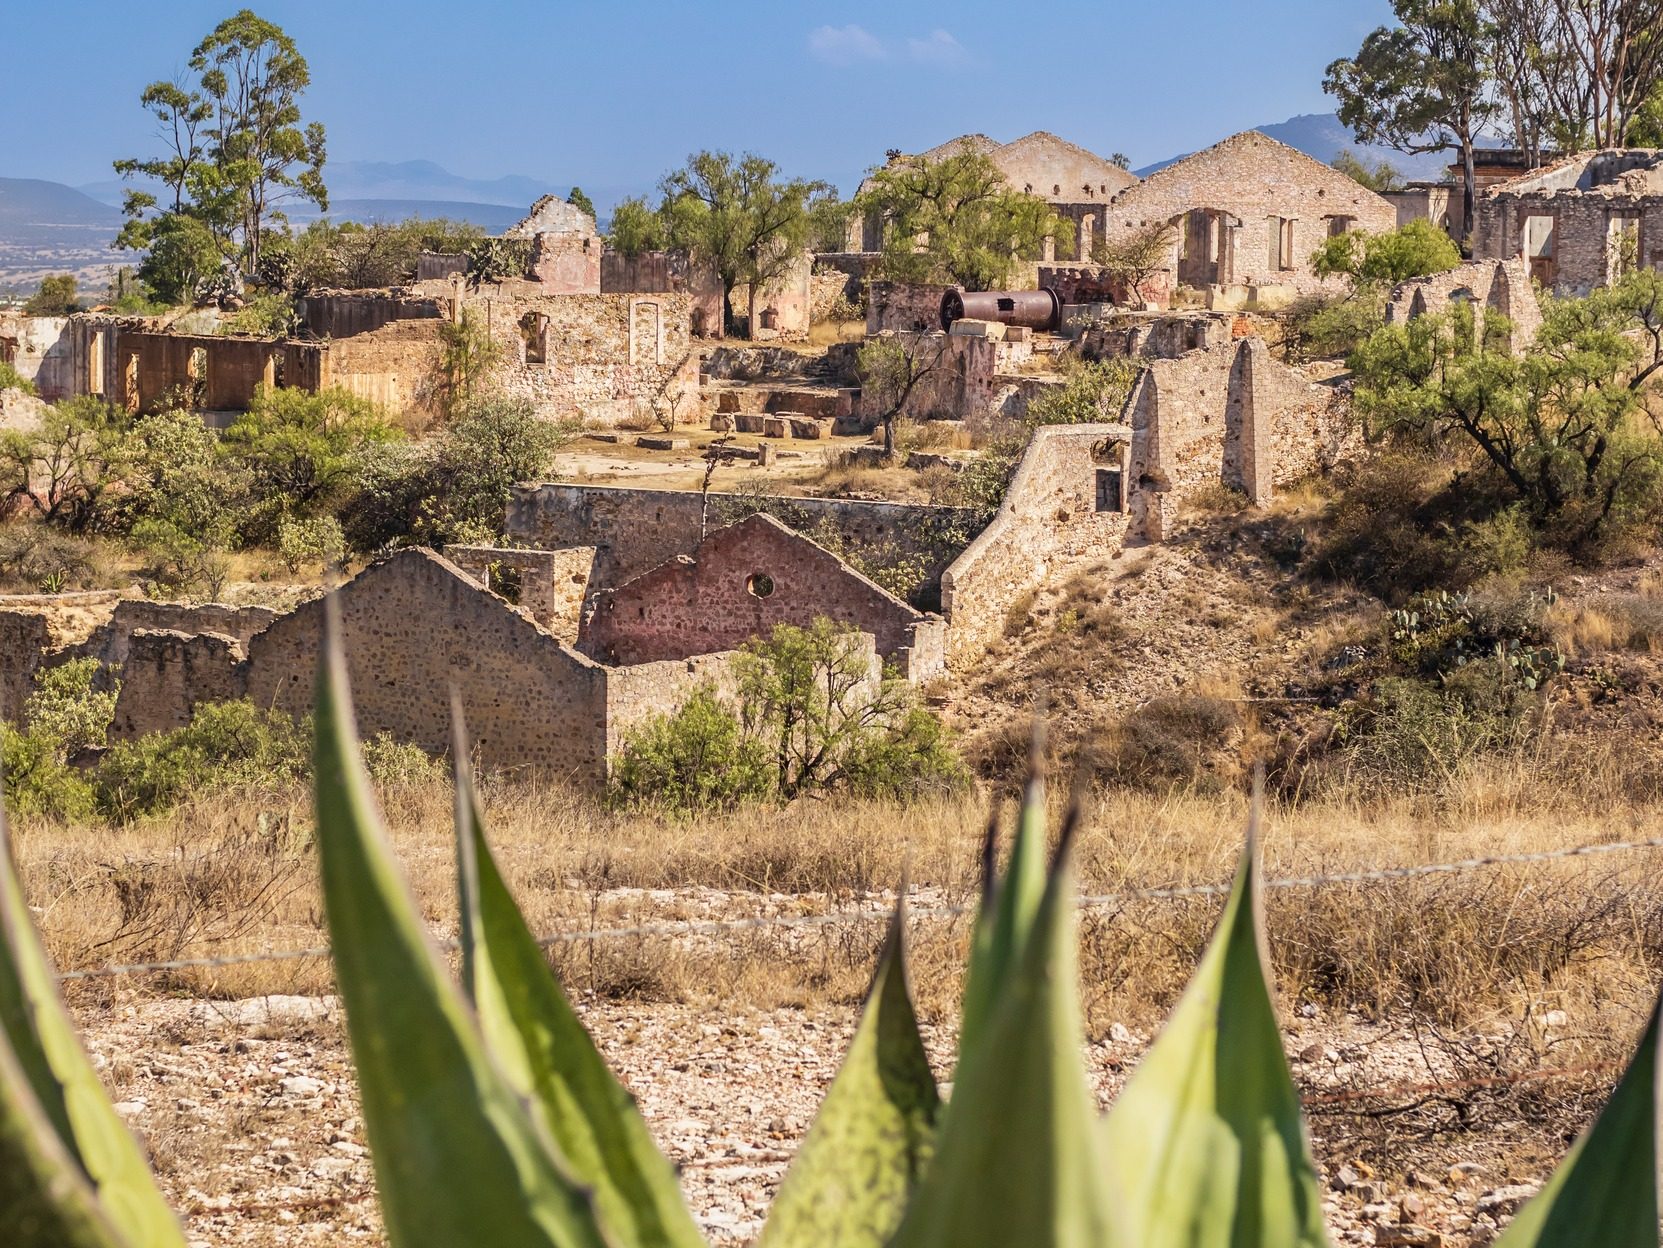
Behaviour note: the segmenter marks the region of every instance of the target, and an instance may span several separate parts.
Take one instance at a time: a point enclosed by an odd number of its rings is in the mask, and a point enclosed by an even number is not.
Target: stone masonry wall
[[[68,317],[36,317],[17,312],[2,312],[0,316],[0,362],[12,365],[23,378],[33,383],[42,398],[51,401],[77,393],[71,337],[66,332],[70,322]]]
[[[594,582],[601,586],[616,586],[680,555],[693,556],[701,538],[702,501],[699,493],[586,485],[544,484],[515,487],[505,522],[507,535],[526,545],[550,549],[578,546],[595,548]],[[851,555],[919,556],[924,597],[962,547],[963,534],[973,522],[973,513],[963,509],[853,500],[779,497],[760,500],[763,509],[811,538],[822,526],[837,533]],[[743,518],[742,509],[757,510],[758,499],[712,492],[706,527],[710,531]]]
[[[35,675],[43,664],[45,653],[52,644],[51,632],[46,616],[36,612],[16,610],[0,610],[0,721],[16,723],[21,720],[22,706],[32,689]]]
[[[672,713],[681,706],[698,686],[709,683],[723,698],[731,698],[736,690],[731,653],[716,653],[617,668],[603,668],[606,684],[605,718],[606,722],[605,748],[608,758],[616,754],[629,734],[651,718]]]
[[[767,515],[760,513],[710,535],[690,558],[682,556],[615,588],[601,591],[584,621],[582,649],[610,663],[632,664],[735,649],[754,637],[767,637],[779,623],[807,627],[822,616],[872,634],[879,654],[891,659],[914,645],[914,631],[930,618],[908,606],[828,551]]]
[[[1128,520],[1123,512],[1100,507],[1100,503],[1118,503],[1118,497],[1102,498],[1099,473],[1121,469],[1125,430],[1116,424],[1041,427],[1034,435],[995,518],[944,574],[942,585],[943,612],[948,622],[946,657],[949,667],[963,668],[977,660],[1003,634],[1010,609],[1025,594],[1043,584],[1063,563],[1093,556],[1107,556],[1119,547]]]
[[[576,645],[595,555],[591,546],[551,550],[452,545],[445,547],[444,556],[479,583],[501,594],[501,584],[492,584],[492,569],[517,571],[519,579],[518,596],[512,600],[533,619],[563,642]]]
[[[185,634],[212,633],[233,638],[243,646],[278,617],[278,612],[263,606],[232,606],[218,603],[192,604],[125,598],[117,603],[110,619],[93,634],[85,650],[107,666],[119,666],[127,661],[132,636],[141,630],[170,630]]]
[[[1504,185],[1481,193],[1476,206],[1472,250],[1475,257],[1493,260],[1523,259],[1536,280],[1557,295],[1579,296],[1609,283],[1624,260],[1624,229],[1632,231],[1635,260],[1645,267],[1663,268],[1663,194],[1625,195],[1602,190],[1511,191]],[[1542,217],[1551,222],[1552,255],[1532,257],[1526,254],[1526,221]]]
[[[169,731],[189,725],[194,709],[200,704],[241,698],[246,691],[245,653],[239,640],[213,632],[189,633],[166,629],[140,629],[131,636],[108,740],[130,740],[151,733]]]
[[[496,380],[508,394],[529,399],[547,419],[579,419],[610,426],[642,410],[675,404],[684,416],[697,405],[699,360],[691,325],[693,296],[688,293],[539,295],[535,283],[517,282],[486,288],[466,301],[469,309],[483,315],[492,339],[504,349]]]
[[[1394,229],[1397,218],[1395,207],[1342,173],[1256,131],[1247,131],[1175,163],[1116,195],[1106,211],[1105,235],[1111,238],[1170,221],[1177,224],[1168,266],[1182,282],[1196,286],[1288,288],[1302,292],[1318,291],[1334,284],[1311,273],[1309,258],[1334,229],[1345,227],[1377,233]],[[1193,210],[1214,213],[1218,271],[1210,277],[1196,276],[1192,265],[1180,263],[1180,248],[1185,245],[1185,218]],[[1292,220],[1290,246],[1271,248],[1278,222]]]
[[[393,413],[411,412],[429,415],[436,414],[443,344],[441,319],[424,318],[395,320],[376,329],[350,337],[338,338],[329,344],[325,361],[327,381]]]
[[[875,281],[870,284],[867,308],[866,333],[872,335],[888,331],[905,332],[939,331],[941,327],[940,311],[942,299],[949,288],[944,286],[920,285]]]
[[[367,737],[382,731],[436,753],[448,749],[450,738],[449,687],[458,688],[474,744],[491,764],[505,767],[532,766],[588,782],[598,782],[605,773],[607,698],[605,669],[558,641],[528,617],[484,589],[441,556],[413,548],[370,567],[339,591],[345,647],[360,730]],[[298,718],[311,709],[324,606],[321,600],[305,604],[258,635],[249,648],[247,695],[258,705],[277,707]]]
[[[1312,384],[1303,373],[1274,359],[1262,338],[1244,338],[1233,343],[1192,351],[1177,359],[1152,359],[1135,384],[1122,413],[1131,433],[1126,484],[1133,533],[1147,540],[1163,540],[1185,495],[1218,482],[1240,490],[1256,503],[1268,502],[1276,486],[1329,467],[1351,448],[1355,434],[1346,407],[1332,388]]]
[[[1472,261],[1440,274],[1405,282],[1393,289],[1385,314],[1386,323],[1403,323],[1419,315],[1441,313],[1458,304],[1471,304],[1475,311],[1474,335],[1483,332],[1483,310],[1490,309],[1508,318],[1512,326],[1508,349],[1518,351],[1532,343],[1543,320],[1540,305],[1525,260],[1517,258],[1505,261]]]
[[[600,293],[607,294],[687,293],[691,298],[691,328],[694,336],[720,338],[723,332],[722,314],[723,308],[721,281],[711,265],[694,263],[684,250],[642,252],[632,257],[613,251],[604,251],[601,258]]]

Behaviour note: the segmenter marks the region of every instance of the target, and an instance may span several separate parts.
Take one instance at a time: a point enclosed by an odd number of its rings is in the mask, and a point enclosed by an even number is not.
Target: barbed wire
[[[1512,865],[1526,865],[1616,853],[1663,849],[1663,836],[1639,840],[1595,843],[1557,849],[1482,856],[1437,863],[1364,869],[1326,874],[1276,877],[1263,881],[1267,891],[1395,881],[1461,873]],[[682,938],[766,929],[802,929],[887,920],[892,908],[887,907],[793,915],[761,915],[701,920],[674,920],[606,928],[575,929],[538,936],[537,943],[543,947],[617,939]],[[287,950],[273,950],[118,964],[61,972],[57,978],[65,981],[325,958],[331,953],[327,946]],[[1227,882],[1134,889],[1081,896],[1077,902],[1083,910],[1120,907],[1132,902],[1178,900],[1228,895],[1233,885]],[[909,904],[907,914],[910,919],[947,919],[969,917],[975,906]],[[442,948],[455,950],[455,940],[440,943]]]

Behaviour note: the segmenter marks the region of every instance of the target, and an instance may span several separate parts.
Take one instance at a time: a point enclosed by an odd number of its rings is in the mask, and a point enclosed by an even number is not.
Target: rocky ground
[[[334,998],[290,996],[233,1001],[144,1000],[82,1012],[86,1039],[125,1117],[143,1135],[169,1198],[183,1214],[192,1245],[291,1245],[381,1241],[372,1173],[339,1011]],[[1472,1113],[1465,1131],[1428,1112],[1431,1082],[1451,1104],[1464,1096],[1447,1055],[1421,1038],[1358,1020],[1299,1019],[1286,1033],[1287,1048],[1313,1120],[1313,1142],[1322,1167],[1329,1224],[1338,1244],[1485,1245],[1546,1171],[1562,1143],[1537,1139],[1520,1123]],[[586,1020],[611,1065],[635,1094],[662,1146],[681,1169],[685,1193],[700,1224],[717,1246],[754,1240],[775,1189],[837,1067],[853,1026],[854,1009],[788,1010],[718,1014],[690,1006],[609,1002],[584,1006]],[[1117,1024],[1087,1052],[1095,1088],[1106,1107],[1149,1041]],[[924,1036],[939,1076],[951,1070],[951,1028],[926,1027]],[[1395,1112],[1363,1119],[1351,1109]]]

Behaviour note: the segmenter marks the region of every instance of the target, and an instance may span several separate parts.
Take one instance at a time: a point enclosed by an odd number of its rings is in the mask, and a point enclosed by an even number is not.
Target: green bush
[[[726,706],[711,686],[700,687],[675,713],[655,719],[628,736],[613,764],[612,799],[621,805],[657,805],[674,812],[727,808],[747,800],[787,801],[808,793],[835,791],[861,796],[901,798],[962,787],[970,776],[935,717],[917,704],[912,686],[889,673],[876,677],[860,634],[822,618],[807,629],[780,624],[767,639],[753,639],[736,658],[737,708]]]
[[[190,796],[242,786],[269,787],[305,777],[312,732],[307,724],[298,724],[280,711],[260,709],[243,700],[198,705],[188,726],[168,732],[151,734],[111,746],[100,762],[94,781],[98,811],[118,823],[165,811]]]
[[[333,516],[324,515],[310,518],[285,517],[278,526],[278,551],[285,565],[291,573],[297,573],[304,567],[320,567],[325,571],[345,560],[346,542],[341,523]]]
[[[11,363],[0,360],[0,390],[14,389],[19,390],[28,395],[33,395],[37,393],[34,383],[23,377]]]
[[[117,688],[96,688],[101,668],[96,658],[75,659],[36,673],[33,689],[21,707],[24,730],[0,722],[0,757],[7,796],[18,811],[64,819],[83,818],[94,811],[94,793],[85,773],[70,764],[73,756],[88,748],[103,745],[114,711]]]
[[[1360,283],[1378,282],[1392,285],[1418,277],[1428,276],[1456,268],[1461,262],[1460,252],[1448,234],[1429,221],[1423,219],[1410,222],[1392,231],[1370,234],[1359,231],[1350,231],[1326,240],[1311,256],[1312,270],[1319,276],[1348,276]]]
[[[148,518],[135,525],[130,536],[133,548],[145,558],[145,565],[141,570],[155,596],[191,596],[212,599],[220,596],[230,572],[230,559],[226,549],[229,538],[229,520],[209,526],[200,537],[171,521],[158,518]]]
[[[1381,288],[1375,284],[1361,284],[1351,292],[1337,296],[1318,296],[1303,301],[1290,311],[1290,345],[1297,356],[1306,360],[1343,358],[1355,350],[1383,323],[1384,305]]]
[[[1124,358],[1080,363],[1073,367],[1063,385],[1045,390],[1029,402],[1025,423],[1031,428],[1050,425],[1105,422],[1116,420],[1141,369],[1140,362]]]
[[[614,763],[609,793],[614,804],[633,807],[651,804],[682,813],[730,809],[745,801],[766,799],[773,793],[773,778],[759,742],[745,738],[737,715],[720,701],[713,686],[700,686],[677,711],[652,718],[628,735]]]

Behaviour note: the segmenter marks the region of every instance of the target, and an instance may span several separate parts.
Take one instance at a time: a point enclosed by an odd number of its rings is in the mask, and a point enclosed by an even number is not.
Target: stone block
[[[690,445],[689,439],[667,435],[641,435],[636,440],[635,445],[642,449],[665,451],[681,451],[689,449]]]
[[[734,430],[735,423],[732,415],[719,412],[711,416],[709,422],[710,430],[718,432],[730,432]]]
[[[591,439],[597,442],[609,444],[619,444],[624,440],[621,434],[614,432],[596,432],[589,435]]]
[[[1005,326],[1004,339],[1009,342],[1025,342],[1030,339],[1032,331],[1028,326]]]
[[[983,338],[991,340],[1004,340],[1007,327],[1002,323],[965,318],[954,322],[950,331],[953,336],[971,338]]]
[[[830,437],[830,430],[833,422],[827,419],[793,415],[786,418],[793,438],[810,439],[823,439]]]
[[[768,415],[763,418],[764,423],[763,436],[771,438],[788,438],[792,436],[792,423],[791,418],[779,415]]]
[[[723,413],[735,413],[740,410],[739,395],[735,390],[724,390],[717,393],[717,411]]]
[[[736,412],[733,417],[734,427],[739,433],[766,434],[767,417],[760,413],[750,413]]]

